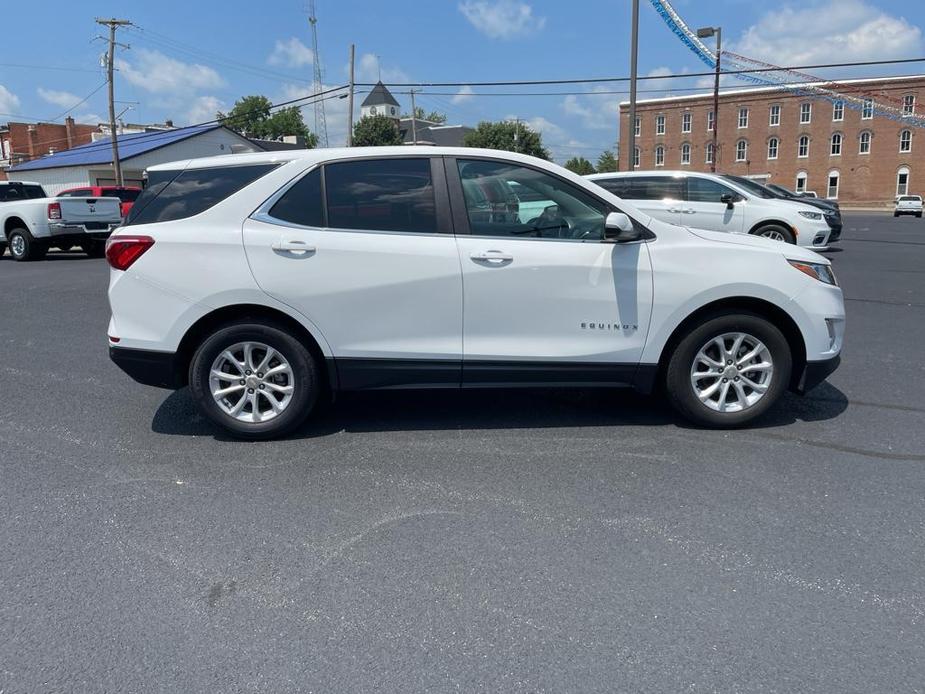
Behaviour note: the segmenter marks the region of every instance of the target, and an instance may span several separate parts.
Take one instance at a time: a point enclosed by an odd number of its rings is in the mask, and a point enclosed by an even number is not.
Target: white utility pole
[[[346,143],[348,147],[353,147],[353,119],[355,79],[354,67],[355,61],[355,45],[351,43],[349,54],[349,88],[347,118],[347,139]]]
[[[109,122],[110,128],[114,175],[117,186],[123,186],[124,182],[118,150],[115,109],[114,104],[114,86],[113,82],[114,70],[114,52],[116,44],[128,50],[129,45],[119,44],[115,41],[115,34],[118,27],[125,26],[131,26],[132,22],[128,20],[112,18],[108,19],[96,18],[98,24],[108,26],[109,30],[107,61],[108,98],[109,112]]]
[[[415,96],[415,90],[412,88],[410,91],[412,110],[412,144],[415,145],[417,144],[416,130],[416,119]]]

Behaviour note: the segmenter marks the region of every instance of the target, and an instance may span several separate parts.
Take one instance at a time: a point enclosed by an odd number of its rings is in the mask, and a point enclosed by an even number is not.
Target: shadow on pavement
[[[413,391],[391,391],[339,394],[335,403],[320,405],[313,417],[288,438],[293,439],[322,437],[339,432],[381,432],[386,431],[512,429],[618,426],[670,426],[693,428],[673,411],[660,396],[645,396],[628,389],[513,389],[481,390]],[[805,398],[787,393],[772,411],[750,428],[778,427],[799,421],[810,422],[834,419],[848,408],[848,399],[840,390],[824,382]],[[193,436],[211,435],[220,440],[233,440],[198,414],[188,390],[184,388],[169,395],[156,411],[151,425],[152,431],[166,435]]]

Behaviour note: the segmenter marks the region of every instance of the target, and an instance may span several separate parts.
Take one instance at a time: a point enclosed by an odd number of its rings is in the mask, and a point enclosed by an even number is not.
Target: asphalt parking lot
[[[686,428],[659,400],[611,391],[400,393],[345,396],[296,436],[282,442],[244,443],[227,440],[197,416],[186,392],[171,393],[136,385],[107,360],[107,266],[79,255],[51,254],[45,262],[22,264],[1,258],[0,361],[0,692],[45,692],[652,691],[925,692],[925,222],[909,217],[846,215],[843,242],[830,255],[847,298],[848,332],[841,369],[805,398],[789,396],[760,427],[734,433]]]

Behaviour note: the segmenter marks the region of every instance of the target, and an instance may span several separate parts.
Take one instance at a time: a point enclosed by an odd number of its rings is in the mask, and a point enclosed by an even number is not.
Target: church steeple
[[[400,117],[400,105],[381,81],[378,81],[371,91],[364,100],[361,105],[361,117],[380,115],[385,115],[397,121]]]

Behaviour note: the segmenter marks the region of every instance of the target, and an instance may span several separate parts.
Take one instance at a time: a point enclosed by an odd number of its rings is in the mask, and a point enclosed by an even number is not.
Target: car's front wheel
[[[755,235],[792,244],[796,243],[795,237],[791,231],[785,227],[777,224],[768,224],[752,232]]]
[[[665,383],[669,400],[682,415],[696,424],[717,428],[741,426],[764,414],[781,396],[790,380],[792,368],[792,357],[787,340],[778,328],[761,316],[748,313],[737,313],[716,316],[702,323],[681,340],[671,357],[666,372]]]
[[[236,437],[255,440],[275,438],[290,432],[305,420],[317,401],[321,384],[315,359],[305,345],[278,326],[259,323],[242,323],[223,327],[204,340],[193,356],[189,376],[190,389],[197,406],[204,415]]]

